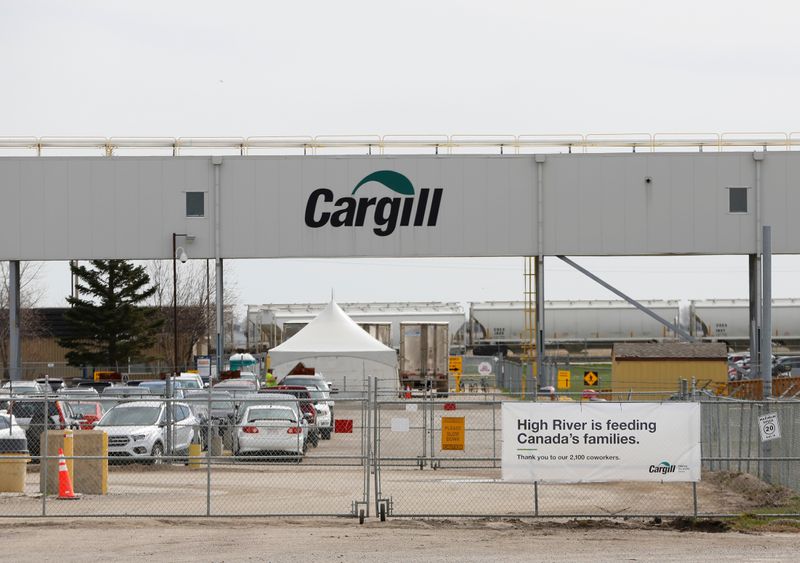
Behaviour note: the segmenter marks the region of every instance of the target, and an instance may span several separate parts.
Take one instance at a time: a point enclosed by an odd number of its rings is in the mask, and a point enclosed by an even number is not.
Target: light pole
[[[173,378],[178,375],[178,336],[177,313],[177,262],[178,258],[183,264],[187,261],[188,257],[183,247],[177,247],[177,237],[185,237],[187,241],[191,240],[190,236],[184,233],[176,233],[172,232],[172,239],[173,284],[173,366],[172,375],[167,378],[165,394],[167,400],[166,411],[167,437],[166,435],[167,448],[167,455],[172,455],[173,440],[172,439],[172,403],[172,390]]]

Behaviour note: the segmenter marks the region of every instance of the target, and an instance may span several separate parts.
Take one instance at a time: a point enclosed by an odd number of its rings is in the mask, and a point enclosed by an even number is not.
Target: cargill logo
[[[327,188],[318,188],[309,195],[305,211],[305,224],[312,228],[318,228],[328,225],[332,227],[364,227],[369,216],[373,232],[379,236],[387,236],[393,233],[398,226],[432,227],[436,226],[443,192],[443,188],[422,188],[417,195],[414,186],[405,175],[389,170],[381,170],[369,174],[356,184],[349,196],[340,197],[334,201],[334,192]],[[378,198],[374,197],[354,197],[360,188],[370,182],[378,183],[398,195]]]
[[[670,473],[675,472],[676,466],[671,464],[667,461],[663,461],[656,465],[651,465],[649,468],[649,473],[657,473],[666,474]]]

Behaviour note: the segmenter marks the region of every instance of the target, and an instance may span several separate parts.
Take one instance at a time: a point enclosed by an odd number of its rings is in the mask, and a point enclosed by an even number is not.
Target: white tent
[[[299,361],[308,367],[313,367],[342,392],[366,390],[366,377],[376,376],[380,390],[398,390],[397,357],[395,350],[385,345],[371,336],[345,313],[335,302],[331,301],[321,313],[295,335],[270,351],[271,367],[279,382]]]

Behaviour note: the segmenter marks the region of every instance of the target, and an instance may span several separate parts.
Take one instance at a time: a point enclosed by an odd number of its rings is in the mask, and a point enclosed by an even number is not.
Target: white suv
[[[94,429],[105,431],[108,435],[108,446],[109,456],[146,460],[152,463],[161,463],[165,450],[167,432],[166,425],[166,401],[137,401],[118,404],[109,410],[96,425]],[[176,454],[186,452],[194,437],[195,429],[200,421],[191,411],[188,405],[175,402],[172,406],[173,412],[173,449]]]

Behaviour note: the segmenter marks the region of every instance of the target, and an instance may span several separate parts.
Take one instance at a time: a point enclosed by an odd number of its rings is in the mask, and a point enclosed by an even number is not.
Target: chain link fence
[[[702,480],[696,483],[621,482],[568,484],[503,482],[501,471],[501,403],[520,399],[492,388],[473,393],[451,393],[447,399],[420,392],[381,393],[370,383],[366,393],[321,399],[298,391],[296,395],[202,390],[169,400],[156,396],[120,397],[86,394],[0,397],[0,461],[0,513],[6,516],[216,516],[445,517],[568,517],[720,516],[738,514],[762,506],[777,485],[800,491],[800,402],[759,402],[716,400],[690,393],[680,398],[702,401]],[[760,441],[759,415],[776,412],[781,438],[768,442]],[[60,465],[67,465],[78,500],[59,500]],[[452,448],[450,429],[463,424],[463,447]],[[749,475],[748,491],[734,478]],[[642,394],[629,399],[652,402],[652,397]],[[58,448],[64,449],[63,464],[59,462]],[[12,472],[22,467],[21,479]]]

